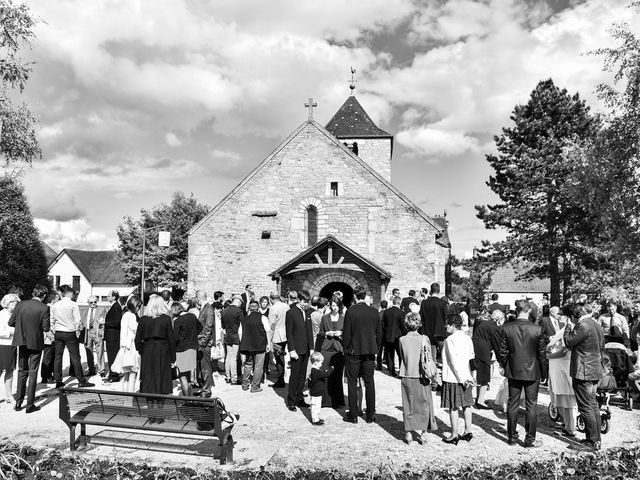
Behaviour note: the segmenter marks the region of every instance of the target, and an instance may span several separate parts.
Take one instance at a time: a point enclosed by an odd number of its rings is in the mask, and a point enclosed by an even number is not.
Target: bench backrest
[[[134,417],[153,418],[160,418],[185,422],[207,423],[212,425],[216,435],[222,434],[222,416],[225,411],[224,405],[220,399],[214,397],[208,398],[121,392],[106,390],[70,388],[60,388],[60,417],[65,423],[69,424],[73,412],[95,412],[105,414],[122,415]]]

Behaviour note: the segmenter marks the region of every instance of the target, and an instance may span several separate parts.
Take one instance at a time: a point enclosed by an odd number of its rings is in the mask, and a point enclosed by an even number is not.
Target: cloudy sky
[[[348,96],[349,67],[358,69],[357,97],[379,126],[396,135],[391,181],[430,215],[448,212],[454,253],[464,257],[483,239],[498,239],[500,232],[487,232],[475,217],[474,205],[496,201],[485,183],[490,173],[484,155],[493,151],[492,136],[509,123],[509,115],[516,103],[524,103],[539,80],[551,77],[559,85],[582,95],[595,110],[601,110],[593,91],[597,83],[610,80],[610,74],[602,73],[602,59],[584,53],[612,43],[607,29],[614,21],[635,21],[624,0],[446,0],[304,0],[241,1],[233,0],[40,0],[28,2],[41,21],[30,56],[37,62],[25,94],[41,121],[39,135],[44,158],[25,174],[26,190],[43,237],[55,248],[113,248],[116,244],[115,228],[125,215],[139,216],[139,210],[169,200],[173,191],[193,192],[198,199],[212,207],[297,126],[306,119],[305,100],[311,96],[318,102],[315,119],[325,124]]]

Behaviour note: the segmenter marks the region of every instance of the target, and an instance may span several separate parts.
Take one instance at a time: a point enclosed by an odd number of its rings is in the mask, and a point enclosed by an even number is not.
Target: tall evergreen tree
[[[499,197],[501,202],[493,205],[477,206],[477,214],[487,228],[504,228],[507,232],[507,240],[493,244],[493,258],[497,263],[517,259],[527,261],[531,266],[530,275],[549,276],[551,285],[551,302],[556,305],[560,304],[561,281],[570,282],[571,270],[563,268],[576,251],[576,236],[586,225],[580,220],[585,214],[579,203],[570,197],[566,181],[572,177],[574,165],[566,161],[566,150],[569,145],[582,143],[592,138],[598,128],[598,120],[589,114],[589,109],[576,93],[573,97],[549,79],[539,82],[526,105],[516,105],[510,118],[515,125],[503,129],[502,135],[493,137],[499,154],[485,157],[495,172],[487,184]]]
[[[140,219],[135,220],[127,215],[117,229],[119,241],[119,260],[125,272],[126,278],[130,285],[140,285],[141,278],[143,229],[147,229],[146,238],[145,279],[156,285],[167,287],[182,287],[186,281],[188,270],[188,231],[208,213],[209,207],[198,202],[192,195],[188,196],[181,192],[175,192],[170,204],[159,204],[150,211],[142,210]],[[158,231],[170,231],[171,245],[167,247],[158,247]]]
[[[22,288],[28,298],[35,284],[48,285],[47,272],[47,263],[42,243],[39,238],[39,233],[34,225],[32,216],[24,194],[23,188],[17,180],[8,175],[0,176],[0,294],[6,293],[9,286],[15,285]]]

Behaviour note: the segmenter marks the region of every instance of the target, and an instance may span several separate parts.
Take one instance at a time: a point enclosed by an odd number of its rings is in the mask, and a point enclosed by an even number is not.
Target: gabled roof
[[[269,274],[269,276],[284,275],[301,263],[305,260],[312,258],[317,254],[332,244],[336,245],[347,252],[356,257],[357,261],[362,262],[382,275],[391,278],[391,274],[370,260],[361,255],[340,241],[334,235],[328,235],[314,245],[304,250],[286,263]],[[338,269],[340,264],[335,264]]]
[[[350,96],[326,125],[326,129],[332,134],[338,138],[369,137],[393,137],[390,134],[377,127],[356,98],[355,96]]]
[[[530,280],[522,279],[517,278],[530,269],[525,262],[517,262],[497,267],[491,275],[491,282],[487,290],[491,292],[512,293],[550,293],[550,279],[535,278]]]
[[[309,124],[314,127],[329,140],[374,177],[440,233],[442,233],[442,227],[431,217],[424,212],[374,169],[340,142],[336,137],[314,120],[307,120],[297,128],[268,156],[253,170],[230,192],[198,223],[192,227],[188,234],[189,236],[193,234],[217,211],[239,191],[276,155],[284,148]]]
[[[108,284],[127,284],[124,272],[116,260],[116,251],[111,250],[101,251],[96,251],[69,249],[65,249],[57,256],[56,261],[66,253],[72,261],[91,284],[101,283]]]
[[[46,243],[42,241],[41,241],[44,251],[47,263],[47,266],[50,266],[56,258],[57,258],[58,254],[53,248]]]

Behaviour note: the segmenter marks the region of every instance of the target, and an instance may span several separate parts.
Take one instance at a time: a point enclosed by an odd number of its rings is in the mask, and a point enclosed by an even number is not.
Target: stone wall
[[[404,294],[409,289],[428,285],[435,280],[444,284],[445,253],[435,242],[436,229],[329,138],[322,129],[311,123],[305,123],[298,132],[237,190],[234,195],[217,207],[211,215],[195,229],[189,239],[189,292],[202,288],[209,292],[220,289],[227,293],[242,292],[244,284],[251,283],[259,296],[277,288],[268,274],[299,254],[306,246],[303,232],[305,205],[313,203],[321,214],[318,240],[330,233],[357,252],[391,273],[393,277],[388,289],[399,287]],[[339,196],[332,196],[326,185],[334,181],[340,182]],[[276,216],[254,216],[258,212],[276,212]],[[271,234],[270,239],[261,239],[261,233],[267,229]]]
[[[350,147],[354,141],[358,143],[358,156],[369,165],[386,180],[390,182],[391,178],[392,138],[341,138],[339,142],[346,142]]]

